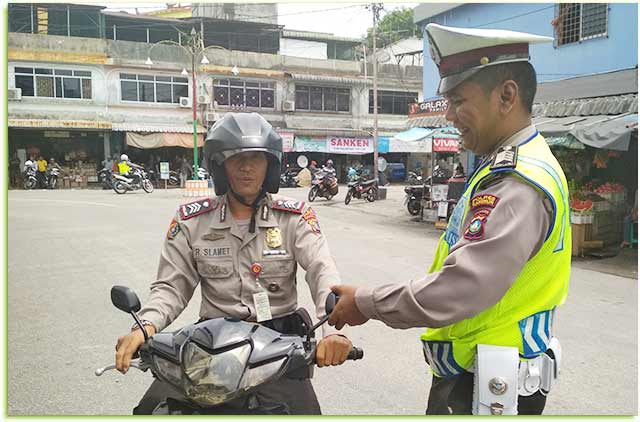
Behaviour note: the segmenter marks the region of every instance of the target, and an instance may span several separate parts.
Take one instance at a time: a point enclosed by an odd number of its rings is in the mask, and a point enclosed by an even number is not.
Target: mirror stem
[[[135,320],[137,324],[142,331],[145,339],[145,343],[149,338],[145,328],[141,321],[135,312],[132,311],[131,314]]]

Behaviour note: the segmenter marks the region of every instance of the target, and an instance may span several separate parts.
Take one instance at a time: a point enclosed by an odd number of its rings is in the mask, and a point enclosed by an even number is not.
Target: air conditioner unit
[[[197,96],[197,103],[200,105],[207,105],[211,103],[211,100],[209,96],[202,94],[201,94]]]
[[[291,112],[295,111],[295,102],[293,101],[283,101],[283,111],[286,111]]]
[[[213,122],[219,119],[219,116],[217,112],[206,112],[205,115],[205,120],[208,122]]]
[[[189,97],[180,97],[179,100],[180,107],[185,108],[191,108],[191,102]]]
[[[9,88],[8,91],[8,100],[13,100],[18,101],[16,100],[21,100],[22,96],[21,92],[21,88]]]

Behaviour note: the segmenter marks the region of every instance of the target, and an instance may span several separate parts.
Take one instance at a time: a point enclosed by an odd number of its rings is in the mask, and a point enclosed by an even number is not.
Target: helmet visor
[[[250,152],[261,151],[272,155],[276,157],[280,162],[282,153],[276,150],[265,148],[241,148],[239,149],[234,149],[222,151],[213,154],[212,158],[218,165],[222,166],[225,160],[238,154],[245,152]]]

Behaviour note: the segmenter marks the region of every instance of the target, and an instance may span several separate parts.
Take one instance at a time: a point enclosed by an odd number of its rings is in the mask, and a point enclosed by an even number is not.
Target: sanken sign
[[[335,137],[328,137],[327,140],[328,152],[334,153],[353,154],[364,154],[373,152],[373,140],[369,138]]]
[[[458,152],[459,148],[459,143],[457,138],[433,138],[433,148],[432,148],[434,152]]]

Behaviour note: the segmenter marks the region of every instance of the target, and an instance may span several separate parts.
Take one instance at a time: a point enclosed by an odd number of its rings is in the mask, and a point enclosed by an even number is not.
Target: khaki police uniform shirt
[[[325,315],[325,301],[331,285],[340,284],[340,278],[325,237],[321,232],[315,213],[302,202],[268,194],[257,212],[255,233],[248,233],[246,228],[239,227],[229,209],[226,195],[210,199],[213,210],[183,220],[179,209],[163,244],[156,280],[152,283],[149,300],[139,314],[141,318],[152,322],[159,332],[170,324],[186,307],[197,285],[201,283],[202,300],[200,314],[201,318],[232,317],[256,322],[256,311],[252,295],[262,290],[268,293],[272,318],[289,315],[297,309],[296,273],[298,262],[306,272],[306,277],[315,305],[318,318]],[[291,209],[304,206],[301,213],[272,209],[275,199],[286,199]],[[255,263],[263,265],[258,288],[250,267]],[[324,336],[341,333],[325,323],[323,329]],[[280,232],[281,243],[273,233],[277,227]]]
[[[476,194],[490,194],[500,198],[484,223],[484,236],[480,239],[468,240],[463,235],[451,249],[441,270],[405,284],[387,284],[376,287],[359,287],[356,293],[356,303],[358,308],[366,317],[380,320],[395,328],[424,327],[439,328],[472,317],[497,303],[505,294],[529,259],[537,253],[544,242],[552,216],[551,202],[531,185],[506,174],[478,187]],[[535,126],[528,126],[507,139],[500,146],[519,145],[536,133]],[[463,232],[468,225],[473,213],[469,211],[461,226]]]

